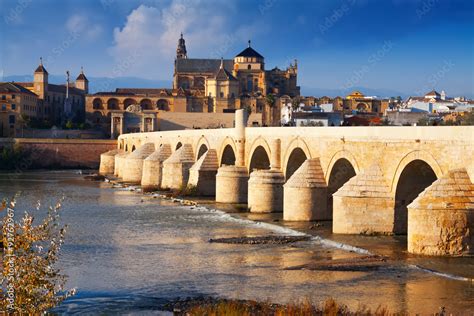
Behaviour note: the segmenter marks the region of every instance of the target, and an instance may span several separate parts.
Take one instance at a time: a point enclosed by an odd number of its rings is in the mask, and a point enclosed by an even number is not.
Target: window
[[[249,63],[248,67],[248,70],[251,70],[251,65]]]
[[[11,108],[12,110],[16,110],[16,104],[11,104]]]
[[[2,95],[2,100],[6,100],[6,96],[4,95]]]
[[[220,98],[223,98],[224,97],[224,93],[222,92],[220,92]]]
[[[6,111],[6,105],[4,104],[2,104],[2,111]]]
[[[15,99],[16,96],[14,95],[16,94],[12,94],[12,99]]]
[[[15,116],[14,115],[10,115],[9,118],[9,124],[15,124]]]

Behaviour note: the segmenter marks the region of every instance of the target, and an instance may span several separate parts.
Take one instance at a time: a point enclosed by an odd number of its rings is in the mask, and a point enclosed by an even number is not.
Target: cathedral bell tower
[[[187,54],[185,42],[183,35],[181,32],[181,36],[178,42],[177,50],[176,51],[177,55],[176,58],[179,59],[187,59]]]
[[[39,99],[45,100],[47,96],[48,88],[48,73],[46,69],[44,68],[42,59],[40,56],[40,63],[34,73],[34,92],[38,95]]]

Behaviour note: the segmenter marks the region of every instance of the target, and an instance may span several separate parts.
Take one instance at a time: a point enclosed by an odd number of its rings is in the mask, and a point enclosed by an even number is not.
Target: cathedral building
[[[131,132],[161,130],[158,121],[161,112],[176,112],[229,113],[241,108],[248,108],[252,113],[260,114],[261,119],[256,123],[260,125],[270,125],[272,120],[267,112],[269,104],[266,96],[271,94],[275,104],[269,106],[280,106],[280,99],[286,100],[300,95],[300,88],[297,84],[297,75],[298,69],[296,61],[284,70],[277,68],[266,70],[264,57],[253,48],[249,40],[247,47],[232,59],[199,59],[189,58],[185,40],[182,33],[178,41],[174,63],[173,88],[141,89],[128,88],[122,89],[117,89],[113,92],[100,92],[86,97],[86,118],[92,125],[110,132],[112,139],[123,133]]]

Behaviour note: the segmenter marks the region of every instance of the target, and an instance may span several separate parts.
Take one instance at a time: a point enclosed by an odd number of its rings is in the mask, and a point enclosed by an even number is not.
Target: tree
[[[4,200],[0,206],[0,210],[6,210],[6,215],[3,220],[3,242],[4,246],[3,261],[3,275],[2,291],[0,295],[0,309],[11,314],[23,314],[34,315],[45,312],[58,305],[67,298],[75,294],[75,289],[68,291],[63,291],[66,279],[55,266],[63,243],[66,230],[66,226],[60,227],[59,222],[59,211],[62,204],[58,203],[55,207],[50,207],[46,218],[38,225],[34,225],[34,217],[26,212],[19,222],[14,220],[16,202],[13,198],[10,202]],[[36,209],[40,210],[39,202]]]
[[[471,110],[471,111],[467,113],[462,116],[460,121],[461,125],[474,125],[474,109]]]
[[[266,104],[272,109],[275,104],[275,97],[274,95],[270,93],[271,94],[266,95],[265,100],[266,100]]]
[[[68,120],[65,125],[65,128],[68,129],[73,129],[74,125],[72,121],[70,120]]]
[[[429,119],[425,117],[421,118],[420,118],[417,123],[417,126],[425,126],[429,125]]]
[[[250,116],[252,112],[252,108],[251,105],[248,105],[244,106],[244,108],[247,114],[247,117],[251,117]]]
[[[292,108],[294,111],[298,109],[301,102],[301,97],[297,96],[292,99]]]

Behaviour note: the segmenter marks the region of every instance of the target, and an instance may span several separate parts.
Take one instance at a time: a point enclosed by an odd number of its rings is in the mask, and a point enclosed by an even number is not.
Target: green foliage
[[[252,112],[252,107],[250,105],[246,105],[244,108],[246,111],[248,117],[250,117],[250,116]]]
[[[8,147],[4,147],[0,153],[0,170],[11,170],[15,169],[17,164],[22,161],[23,161],[26,156],[26,153],[22,150],[20,146],[15,145],[13,148]]]
[[[297,96],[299,97],[294,97],[292,100],[292,106],[293,110],[297,110],[301,102],[301,97]]]
[[[74,126],[73,122],[69,120],[70,121],[67,121],[65,125],[65,129],[73,129],[74,127]]]
[[[17,314],[34,315],[42,313],[58,305],[67,298],[75,294],[75,289],[65,292],[63,289],[67,278],[55,267],[64,238],[67,226],[60,227],[59,218],[60,202],[54,207],[50,207],[46,218],[35,226],[33,216],[26,212],[19,222],[14,219],[15,211],[15,200],[8,202],[4,201],[2,205],[7,214],[4,218],[2,227],[4,248],[2,277],[3,275],[2,291],[0,297],[0,309],[11,314]],[[40,210],[40,204],[38,203],[36,210]]]
[[[35,118],[30,118],[29,122],[27,123],[27,127],[35,129],[49,129],[54,125],[48,120],[42,120]]]
[[[275,104],[275,100],[276,100],[274,95],[273,94],[270,94],[266,95],[265,99],[268,106],[272,108]]]
[[[428,126],[429,124],[429,119],[424,117],[422,118],[420,118],[417,123],[417,126]]]

